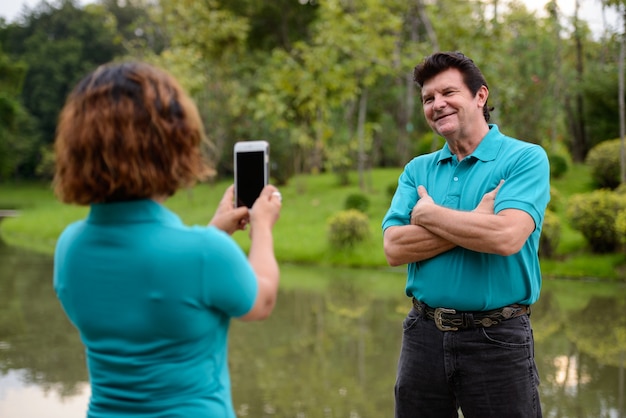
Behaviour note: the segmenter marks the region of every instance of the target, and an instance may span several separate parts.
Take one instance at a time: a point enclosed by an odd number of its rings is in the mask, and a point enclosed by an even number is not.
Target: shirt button
[[[459,178],[455,176],[453,179],[455,182],[459,180]]]

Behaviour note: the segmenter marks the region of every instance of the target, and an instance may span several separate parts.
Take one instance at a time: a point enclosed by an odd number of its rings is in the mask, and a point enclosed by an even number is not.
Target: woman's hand
[[[209,224],[214,226],[231,235],[238,230],[244,230],[247,224],[249,217],[249,212],[247,207],[235,207],[233,202],[234,196],[234,186],[232,185],[227,188],[212,219]]]
[[[266,185],[250,210],[250,223],[251,227],[250,234],[252,235],[254,229],[257,228],[267,227],[271,230],[279,218],[282,204],[282,196],[276,187],[272,185]]]

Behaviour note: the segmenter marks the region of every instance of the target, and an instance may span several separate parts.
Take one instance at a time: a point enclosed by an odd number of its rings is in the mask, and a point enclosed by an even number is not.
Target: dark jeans
[[[525,315],[505,321],[491,328],[478,328],[443,332],[436,328],[434,321],[423,317],[413,308],[403,323],[404,333],[398,367],[395,395],[396,401],[395,418],[457,418],[459,407],[465,418],[542,418],[538,389],[539,380],[534,359],[534,342],[529,317]]]

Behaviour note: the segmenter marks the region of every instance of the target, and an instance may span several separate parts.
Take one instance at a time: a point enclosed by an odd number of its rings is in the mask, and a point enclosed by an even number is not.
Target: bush
[[[620,210],[616,216],[615,224],[615,228],[619,243],[626,246],[626,210]]]
[[[590,168],[593,180],[599,188],[605,188],[614,189],[621,184],[620,165],[621,142],[619,139],[603,141],[592,148],[587,155],[586,162]]]
[[[617,188],[613,190],[616,194],[626,196],[626,184],[620,184]]]
[[[619,242],[618,235],[616,229],[616,218],[619,211],[626,208],[625,198],[609,190],[603,189],[589,193],[573,195],[570,199],[567,211],[567,215],[571,222],[573,227],[581,232],[591,247],[592,251],[596,253],[606,253],[614,251],[617,247]]]
[[[369,207],[370,203],[369,197],[364,194],[360,193],[354,193],[347,196],[345,203],[345,209],[347,210],[354,209],[364,213],[366,213]]]
[[[561,225],[559,217],[551,210],[546,210],[543,223],[539,246],[539,253],[540,257],[551,258],[555,253],[560,241],[561,233]]]
[[[362,212],[355,209],[351,209],[339,212],[330,218],[328,222],[328,238],[330,245],[334,248],[346,248],[353,247],[356,243],[364,241],[369,238],[370,234],[368,217]]]
[[[556,154],[550,154],[549,157],[550,168],[551,178],[556,179],[560,178],[567,172],[568,168],[568,164],[567,160],[564,156]]]
[[[550,201],[549,201],[547,209],[552,211],[554,212],[558,212],[559,208],[561,207],[563,198],[562,197],[561,193],[553,186],[551,186],[550,189]]]

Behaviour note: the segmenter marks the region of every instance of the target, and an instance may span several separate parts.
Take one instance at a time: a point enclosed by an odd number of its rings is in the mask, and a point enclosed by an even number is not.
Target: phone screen
[[[260,194],[265,185],[265,180],[264,176],[265,170],[264,151],[252,151],[248,152],[236,152],[236,167],[237,171],[236,176],[237,206],[244,206],[251,207]]]

